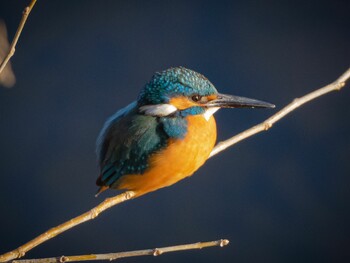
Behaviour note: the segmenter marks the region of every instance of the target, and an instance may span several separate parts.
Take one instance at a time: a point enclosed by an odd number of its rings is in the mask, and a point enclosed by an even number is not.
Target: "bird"
[[[214,85],[203,75],[184,67],[173,67],[154,74],[149,82],[142,89],[136,101],[123,108],[107,119],[97,139],[96,148],[100,170],[99,176],[96,183],[99,187],[96,196],[107,189],[126,190],[133,191],[136,197],[170,186],[183,179],[190,176],[205,163],[216,143],[217,133],[216,123],[213,114],[221,108],[275,108],[273,104],[258,100],[237,96],[218,93]]]

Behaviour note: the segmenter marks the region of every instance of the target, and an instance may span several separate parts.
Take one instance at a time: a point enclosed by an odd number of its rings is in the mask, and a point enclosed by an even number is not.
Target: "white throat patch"
[[[221,108],[219,107],[210,107],[212,108],[208,108],[203,115],[204,118],[208,121],[209,121],[210,117],[217,111]]]
[[[177,108],[174,106],[170,104],[157,104],[155,105],[147,105],[141,106],[139,109],[141,113],[142,111],[145,115],[162,117],[167,116],[177,111]]]

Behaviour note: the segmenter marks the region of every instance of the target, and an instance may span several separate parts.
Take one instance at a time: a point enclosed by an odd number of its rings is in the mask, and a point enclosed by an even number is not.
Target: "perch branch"
[[[100,213],[118,204],[128,200],[134,197],[135,193],[131,191],[127,191],[114,197],[106,199],[98,205],[87,212],[84,213],[57,226],[52,228],[28,242],[14,250],[6,253],[0,256],[0,262],[6,262],[10,260],[24,256],[26,252],[43,243],[51,239],[65,231],[74,227],[80,224],[93,219],[97,217]]]
[[[28,6],[24,9],[23,13],[22,18],[18,27],[15,35],[10,47],[9,51],[7,55],[2,62],[0,66],[0,75],[3,70],[12,56],[14,55],[15,51],[16,45],[20,36],[24,26],[29,15],[36,2],[36,0],[32,0]]]
[[[344,87],[346,82],[350,77],[350,68],[334,82],[324,87],[310,93],[300,98],[296,99],[291,103],[265,121],[225,141],[218,143],[211,153],[210,158],[229,147],[259,132],[267,130],[272,127],[273,124],[300,106],[316,98],[335,90],[339,90]],[[90,220],[98,216],[98,214],[118,204],[134,197],[135,197],[135,193],[131,191],[128,191],[112,198],[107,199],[94,208],[89,211],[45,232],[27,243],[12,251],[6,253],[0,256],[0,262],[6,262],[13,259],[21,257],[28,251],[42,243],[77,225]]]
[[[110,261],[122,258],[131,257],[152,255],[157,256],[161,255],[165,253],[172,252],[187,250],[200,249],[209,247],[218,246],[223,247],[229,244],[229,240],[225,239],[215,241],[201,242],[189,244],[172,246],[159,248],[140,250],[121,252],[116,253],[98,254],[81,255],[71,256],[66,256],[47,258],[32,259],[18,260],[13,260],[12,263],[53,263],[74,262],[81,261],[104,260],[108,260]]]
[[[350,68],[336,80],[332,83],[299,98],[294,99],[292,102],[263,122],[244,131],[224,141],[220,142],[215,146],[210,155],[209,158],[215,155],[239,142],[260,132],[265,131],[272,127],[272,125],[284,117],[288,114],[304,104],[312,100],[317,98],[330,92],[339,90],[345,86],[346,82],[350,77]]]

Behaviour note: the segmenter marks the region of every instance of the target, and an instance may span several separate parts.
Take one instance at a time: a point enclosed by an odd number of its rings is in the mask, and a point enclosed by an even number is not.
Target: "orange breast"
[[[206,161],[216,142],[216,125],[215,120],[212,116],[208,121],[202,116],[198,115],[187,117],[188,123],[188,131],[184,139],[171,139],[169,142],[168,147],[160,152],[153,155],[150,159],[150,167],[148,171],[141,175],[125,175],[119,179],[118,189],[127,189],[135,191],[138,196],[158,189],[164,187],[169,186],[193,174]]]

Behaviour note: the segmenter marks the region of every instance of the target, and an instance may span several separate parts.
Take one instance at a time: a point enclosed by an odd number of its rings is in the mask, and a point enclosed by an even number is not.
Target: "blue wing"
[[[97,151],[100,168],[100,176],[97,181],[97,185],[117,188],[117,182],[120,177],[126,174],[142,174],[148,167],[148,159],[151,154],[165,147],[169,137],[164,131],[157,117],[142,115],[138,114],[137,103],[133,102],[110,117],[106,122],[97,140]]]

